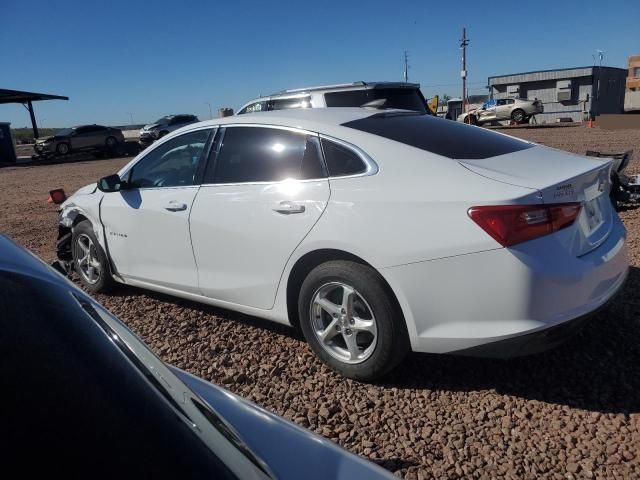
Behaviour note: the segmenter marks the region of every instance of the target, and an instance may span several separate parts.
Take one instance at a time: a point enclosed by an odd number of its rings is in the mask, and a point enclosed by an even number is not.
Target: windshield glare
[[[73,133],[74,130],[71,128],[67,128],[58,131],[54,134],[57,136],[68,136]]]

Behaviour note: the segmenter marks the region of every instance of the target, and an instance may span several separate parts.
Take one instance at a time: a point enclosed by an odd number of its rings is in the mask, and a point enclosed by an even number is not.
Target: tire
[[[108,151],[113,151],[117,147],[118,143],[117,139],[112,136],[108,136],[105,141],[105,145]]]
[[[463,123],[466,123],[470,125],[476,125],[478,124],[477,119],[475,115],[469,115],[465,118],[465,122]]]
[[[71,249],[73,257],[73,267],[79,278],[83,286],[92,293],[105,293],[112,289],[115,283],[112,278],[109,263],[106,255],[98,242],[90,222],[85,220],[79,223],[73,228]],[[89,266],[93,266],[93,271],[89,270]],[[89,257],[85,257],[88,251]],[[87,266],[87,262],[93,264]],[[83,262],[82,257],[87,259]]]
[[[158,138],[161,138],[165,136],[170,132],[167,131],[161,131],[159,134]]]
[[[521,109],[515,109],[511,114],[511,119],[516,122],[519,123],[523,122],[525,120],[526,116],[525,112]]]
[[[402,361],[410,349],[410,345],[405,322],[389,290],[381,276],[374,269],[355,262],[339,260],[323,263],[312,270],[303,282],[298,300],[298,310],[301,330],[315,354],[331,368],[346,377],[362,381],[372,381],[386,374]],[[352,292],[353,303],[344,302],[347,291]],[[314,300],[322,300],[323,305],[331,305],[322,307]],[[320,340],[321,336],[328,337],[325,341]],[[346,305],[346,309],[339,308]]]
[[[60,155],[66,155],[70,152],[70,148],[69,144],[65,143],[59,143],[56,148],[56,152]]]

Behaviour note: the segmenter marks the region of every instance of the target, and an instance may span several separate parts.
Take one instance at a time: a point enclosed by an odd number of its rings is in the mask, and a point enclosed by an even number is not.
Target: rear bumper
[[[530,345],[528,354],[552,347],[567,334],[573,333],[575,329],[568,324],[588,316],[608,302],[620,289],[626,279],[628,268],[625,229],[616,215],[608,239],[596,249],[581,257],[572,257],[556,244],[557,240],[551,235],[507,249],[499,249],[382,269],[380,271],[394,290],[402,307],[414,351],[437,353],[459,353],[487,356],[505,356],[503,350],[510,351]],[[517,338],[523,339],[509,347],[506,342]]]
[[[616,295],[594,311],[582,316],[548,328],[498,341],[456,351],[450,353],[457,355],[488,358],[505,359],[519,357],[541,353],[559,346],[579,332],[594,316],[598,312],[610,304]]]

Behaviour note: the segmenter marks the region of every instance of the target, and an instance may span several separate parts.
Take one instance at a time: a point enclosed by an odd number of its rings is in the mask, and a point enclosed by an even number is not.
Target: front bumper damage
[[[63,225],[58,225],[58,237],[56,241],[56,252],[57,260],[51,264],[52,267],[64,275],[68,277],[70,276],[73,270],[73,257],[71,248],[72,232],[71,228],[64,227]]]

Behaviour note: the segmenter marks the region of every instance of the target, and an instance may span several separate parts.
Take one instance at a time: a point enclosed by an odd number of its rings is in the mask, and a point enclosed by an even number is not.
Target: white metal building
[[[488,77],[488,84],[491,97],[495,99],[508,98],[524,98],[542,100],[545,112],[536,116],[537,123],[551,123],[562,120],[580,121],[600,114],[618,114],[624,112],[625,83],[627,74],[627,69],[611,67],[591,66],[530,72]]]

